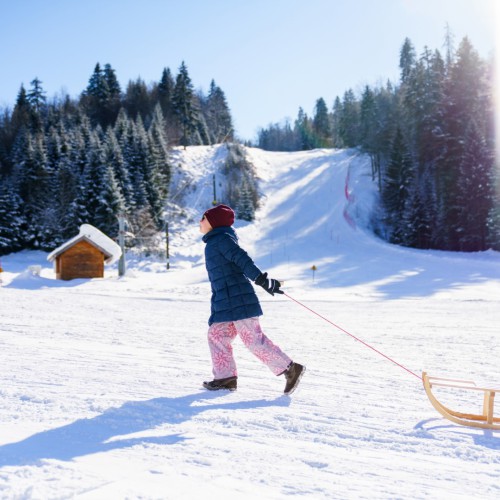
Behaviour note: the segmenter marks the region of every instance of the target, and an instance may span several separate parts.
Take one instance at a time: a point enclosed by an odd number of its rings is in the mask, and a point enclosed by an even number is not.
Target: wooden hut
[[[80,233],[50,253],[47,258],[49,261],[54,262],[55,271],[57,279],[68,280],[79,278],[100,278],[104,277],[104,265],[109,264],[117,260],[121,255],[121,249],[116,243],[96,228],[88,224],[83,224],[80,228]]]

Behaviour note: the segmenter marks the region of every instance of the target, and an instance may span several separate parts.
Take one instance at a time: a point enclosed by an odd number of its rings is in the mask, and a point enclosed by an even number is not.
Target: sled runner
[[[435,377],[429,376],[426,372],[422,372],[422,378],[423,384],[428,397],[431,403],[439,413],[452,422],[462,425],[490,429],[500,430],[500,418],[494,416],[494,403],[495,393],[500,391],[500,389],[477,387],[473,381]],[[432,391],[433,387],[443,387],[452,390],[465,391],[478,391],[483,393],[483,409],[482,414],[477,414],[463,413],[451,410],[438,401]]]

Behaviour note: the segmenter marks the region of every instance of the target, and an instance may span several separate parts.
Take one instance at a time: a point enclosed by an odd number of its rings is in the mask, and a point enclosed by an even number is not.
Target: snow
[[[474,254],[414,250],[392,246],[374,237],[368,229],[370,209],[375,198],[368,160],[354,151],[322,150],[294,153],[273,153],[252,149],[247,150],[261,178],[263,201],[254,223],[236,222],[242,244],[269,275],[284,280],[286,293],[329,321],[325,321],[285,296],[273,297],[258,289],[264,311],[261,324],[270,338],[308,370],[292,397],[283,396],[284,378],[275,377],[236,340],[234,346],[239,372],[238,392],[204,392],[201,382],[212,378],[206,336],[210,289],[206,276],[198,219],[213,200],[212,179],[215,172],[219,188],[224,147],[177,148],[173,190],[177,195],[170,205],[170,268],[167,272],[165,258],[127,254],[127,275],[119,278],[116,264],[107,268],[105,279],[58,281],[43,252],[23,252],[3,257],[0,294],[0,342],[2,366],[0,373],[0,497],[10,499],[128,499],[238,499],[242,498],[367,499],[492,499],[500,497],[500,432],[460,426],[442,418],[429,403],[419,379],[343,332],[356,336],[414,373],[474,380],[479,384],[500,387],[498,327],[500,323],[500,254],[491,251]],[[460,411],[481,411],[481,393],[442,391],[450,406]],[[41,265],[40,276],[29,270]]]

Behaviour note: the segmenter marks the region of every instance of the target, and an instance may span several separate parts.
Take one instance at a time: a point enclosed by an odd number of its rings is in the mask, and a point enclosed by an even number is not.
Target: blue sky
[[[0,43],[1,51],[0,106],[12,106],[22,83],[27,89],[34,77],[40,78],[49,98],[64,91],[75,97],[84,90],[97,62],[112,64],[123,89],[129,80],[140,77],[147,83],[159,80],[164,67],[169,67],[175,76],[183,60],[186,64],[194,86],[207,92],[212,78],[223,89],[230,106],[238,135],[245,140],[254,138],[258,129],[287,118],[295,120],[299,107],[312,116],[317,98],[323,97],[331,109],[335,98],[351,88],[357,93],[365,86],[398,79],[399,52],[405,38],[410,38],[419,54],[427,47],[442,50],[446,23],[450,26],[457,46],[466,35],[483,58],[493,55],[495,43],[495,0],[142,0],[0,0]]]

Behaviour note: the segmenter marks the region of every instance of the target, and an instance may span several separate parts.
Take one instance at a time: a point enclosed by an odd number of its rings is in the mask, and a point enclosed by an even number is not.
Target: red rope
[[[285,296],[303,307],[312,313],[316,315],[333,326],[345,333],[354,339],[377,353],[393,363],[403,369],[407,372],[421,380],[421,377],[415,373],[388,356],[381,352],[375,348],[349,332],[318,313],[289,295],[287,293],[283,292]]]

